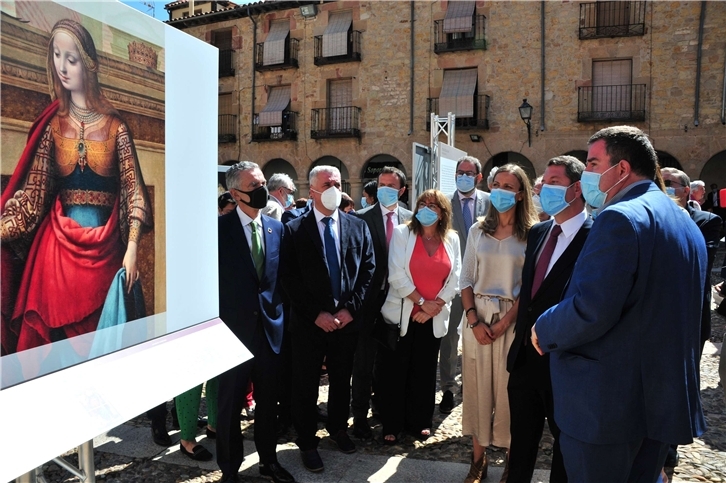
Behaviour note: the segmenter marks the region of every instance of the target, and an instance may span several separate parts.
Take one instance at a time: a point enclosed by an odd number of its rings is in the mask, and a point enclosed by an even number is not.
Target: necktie
[[[340,267],[337,254],[337,249],[335,239],[332,228],[332,224],[335,221],[330,217],[326,217],[321,220],[325,223],[324,236],[324,240],[325,254],[330,276],[333,298],[338,301],[340,300],[341,292],[341,278]]]
[[[261,245],[260,235],[257,224],[254,221],[250,223],[250,227],[252,232],[251,240],[252,239],[251,253],[254,264],[258,275],[258,279],[262,278],[264,266],[264,253],[262,249],[262,243]]]
[[[465,235],[468,235],[469,229],[473,223],[473,219],[470,204],[473,200],[472,198],[464,198],[463,201],[464,202],[463,209],[463,218],[466,232]]]
[[[394,212],[390,212],[386,214],[387,218],[386,223],[386,241],[387,247],[390,246],[390,242],[391,240],[394,227],[392,219]]]
[[[550,236],[541,254],[535,270],[535,273],[532,286],[531,297],[532,299],[534,297],[541,285],[544,279],[554,251],[557,243],[557,239],[562,230],[560,225],[555,224],[551,231]]]

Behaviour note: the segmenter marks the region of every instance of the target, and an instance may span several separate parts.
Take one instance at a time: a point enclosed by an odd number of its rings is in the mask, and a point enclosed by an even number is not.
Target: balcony
[[[261,142],[272,141],[297,140],[297,112],[285,111],[282,114],[282,125],[278,126],[258,126],[258,115],[254,115],[254,125],[252,135],[252,141]]]
[[[323,57],[323,36],[314,36],[314,64],[319,66],[338,63],[357,62],[361,61],[361,31],[348,31],[347,48],[347,54],[328,57]]]
[[[455,125],[456,129],[462,129],[466,130],[477,129],[489,129],[488,112],[490,101],[490,96],[486,95],[474,95],[474,115],[471,117],[462,117],[456,116],[455,121]],[[426,129],[430,132],[430,114],[439,112],[439,98],[428,98],[427,103],[428,107],[427,110]],[[447,114],[441,113],[440,116],[444,116]]]
[[[631,85],[603,86],[578,87],[578,122],[642,121],[645,119],[646,84]]]
[[[264,43],[258,43],[256,47],[255,58],[255,70],[260,72],[264,71],[277,70],[291,68],[298,68],[298,59],[299,41],[296,39],[291,39],[289,36],[285,41],[285,53],[283,62],[269,65],[264,65]]]
[[[471,31],[467,32],[446,33],[444,30],[444,20],[434,21],[434,53],[474,50],[486,50],[487,46],[485,38],[485,21],[486,17],[483,15],[476,15],[473,20],[473,26]]]
[[[592,3],[580,3],[580,21],[579,36],[580,40],[609,37],[643,36],[645,32],[645,17],[646,1],[600,1]]]
[[[350,106],[346,107],[312,109],[311,116],[311,139],[336,138],[348,138],[350,137],[361,138],[360,121],[361,108],[357,107]]]
[[[235,75],[234,62],[233,63],[234,55],[233,57],[234,50],[230,49],[226,49],[222,50],[220,48],[219,53],[219,77],[227,77]]]
[[[218,116],[218,143],[232,143],[236,142],[237,136],[236,137],[237,127],[237,116],[230,114],[222,114]]]

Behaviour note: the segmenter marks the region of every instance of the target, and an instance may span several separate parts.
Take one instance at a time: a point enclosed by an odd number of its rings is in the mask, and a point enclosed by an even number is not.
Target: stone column
[[[363,184],[361,178],[349,178],[350,188],[350,197],[354,200],[356,209],[361,209],[360,200],[362,196],[363,191]]]

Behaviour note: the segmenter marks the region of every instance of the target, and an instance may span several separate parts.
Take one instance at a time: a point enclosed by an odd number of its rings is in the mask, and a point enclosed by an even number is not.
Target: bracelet
[[[479,325],[480,321],[481,320],[477,320],[474,324],[469,324],[467,321],[467,324],[468,328],[472,329],[478,325]]]
[[[465,312],[465,316],[468,316],[468,313],[471,311],[476,311],[476,308],[474,307],[472,307],[468,309]]]

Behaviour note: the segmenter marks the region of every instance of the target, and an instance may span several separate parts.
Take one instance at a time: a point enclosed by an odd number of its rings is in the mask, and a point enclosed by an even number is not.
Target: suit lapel
[[[368,216],[372,217],[372,225],[373,229],[372,236],[376,239],[379,246],[384,247],[386,246],[386,240],[385,227],[383,223],[382,213],[377,202],[368,212]]]
[[[349,215],[344,214],[343,212],[339,212],[340,222],[340,232],[338,235],[340,239],[340,245],[341,249],[340,262],[341,286],[341,294],[345,294],[350,292],[350,288],[348,286],[349,278],[347,272],[345,261],[350,239],[351,229]]]
[[[552,268],[543,281],[539,291],[542,292],[542,288],[545,287],[549,280],[553,280],[568,267],[575,263],[587,236],[591,224],[590,220],[586,220],[582,227],[578,231],[572,241],[558,259],[552,267]]]
[[[257,272],[255,268],[250,249],[246,236],[244,232],[244,228],[238,214],[236,212],[233,220],[231,220],[231,233],[235,246],[239,247],[239,251],[241,262],[246,272],[254,274],[254,276],[257,280]]]
[[[486,215],[486,210],[484,197],[484,193],[480,190],[476,190],[476,210],[474,214],[474,218],[473,222],[476,222],[476,218]]]
[[[265,242],[264,244],[265,260],[265,271],[263,272],[268,279],[271,276],[267,272],[268,267],[269,253],[274,253],[278,251],[278,239],[273,236],[273,229],[269,226],[265,217],[261,217],[263,234]]]
[[[305,228],[308,232],[313,244],[316,248],[319,255],[322,261],[327,265],[325,258],[323,247],[323,244],[320,233],[318,229],[316,219],[312,210],[310,210],[303,215],[304,219],[301,223]]]
[[[466,240],[465,226],[463,218],[461,203],[459,197],[458,191],[456,191],[451,199],[452,204],[453,218],[453,225],[455,230],[459,233],[463,233],[463,239]]]

